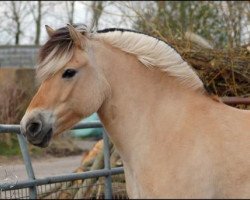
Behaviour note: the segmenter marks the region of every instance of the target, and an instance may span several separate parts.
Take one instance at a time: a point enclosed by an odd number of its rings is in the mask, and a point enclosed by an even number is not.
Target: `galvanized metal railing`
[[[19,182],[15,184],[9,183],[0,184],[0,191],[9,190],[19,189],[24,188],[29,188],[29,195],[30,199],[37,199],[37,192],[36,187],[40,185],[63,182],[66,181],[72,181],[81,179],[85,179],[103,177],[105,178],[105,199],[112,199],[112,187],[111,176],[114,175],[124,173],[124,167],[110,168],[110,147],[109,149],[110,144],[109,139],[104,128],[103,127],[100,121],[94,121],[92,122],[83,122],[78,124],[71,129],[97,128],[103,128],[104,153],[104,169],[85,172],[79,173],[72,173],[67,175],[55,176],[48,177],[44,178],[36,179],[35,176],[32,165],[27,146],[27,142],[23,135],[20,132],[20,125],[8,125],[0,124],[0,133],[12,133],[17,134],[18,139],[21,151],[25,165],[27,174],[28,176],[28,180]]]

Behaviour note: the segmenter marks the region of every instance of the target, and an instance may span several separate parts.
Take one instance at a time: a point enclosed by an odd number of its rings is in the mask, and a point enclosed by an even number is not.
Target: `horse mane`
[[[82,25],[74,25],[74,27],[89,39],[96,38],[101,40],[128,53],[135,55],[139,61],[149,68],[160,68],[161,70],[166,72],[171,76],[177,77],[180,82],[194,89],[204,88],[201,80],[192,68],[185,62],[177,51],[167,43],[157,38],[142,33],[127,29],[114,28],[101,30],[95,32],[88,30],[86,26]],[[59,70],[72,58],[73,54],[74,46],[67,27],[63,27],[58,29],[40,50],[38,63],[37,67],[38,77],[43,80],[49,76],[55,73]]]

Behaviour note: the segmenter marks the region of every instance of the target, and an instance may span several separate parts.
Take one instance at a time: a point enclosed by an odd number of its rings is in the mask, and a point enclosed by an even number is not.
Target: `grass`
[[[5,156],[9,157],[14,156],[21,156],[21,150],[19,145],[18,140],[16,135],[12,135],[11,138],[11,143],[9,144],[3,141],[0,141],[0,156]],[[29,153],[32,155],[41,155],[43,152],[43,150],[39,148],[29,144],[28,147]]]
[[[11,137],[11,145],[10,145],[3,141],[0,141],[0,155],[7,156],[12,156],[21,155],[21,150],[20,150],[18,141],[16,135],[15,137]]]

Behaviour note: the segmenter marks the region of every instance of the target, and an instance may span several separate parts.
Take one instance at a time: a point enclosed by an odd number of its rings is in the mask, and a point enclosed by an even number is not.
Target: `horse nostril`
[[[41,128],[41,123],[37,122],[34,122],[30,123],[27,127],[28,132],[34,136],[38,133],[40,132]]]

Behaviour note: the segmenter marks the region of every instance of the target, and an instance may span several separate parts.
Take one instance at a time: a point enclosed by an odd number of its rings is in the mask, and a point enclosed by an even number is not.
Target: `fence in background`
[[[39,46],[29,45],[21,45],[19,46],[0,46],[0,67],[34,67],[36,63],[37,55],[39,48]]]
[[[0,198],[15,198],[27,198],[34,199],[46,195],[46,185],[49,187],[54,187],[58,189],[56,184],[64,183],[64,185],[72,181],[95,178],[104,177],[104,181],[105,199],[109,199],[113,198],[111,176],[124,173],[123,167],[110,168],[110,155],[109,140],[107,135],[104,129],[103,130],[104,154],[104,169],[85,172],[79,173],[73,173],[66,175],[57,176],[53,176],[45,178],[36,179],[32,166],[30,157],[28,152],[27,143],[24,137],[20,132],[20,125],[0,125],[0,133],[12,133],[17,134],[18,139],[26,169],[29,180],[13,183],[14,182],[4,183],[0,184]],[[73,129],[96,128],[103,128],[101,123],[98,121],[94,122],[85,122],[77,124]],[[84,189],[80,184],[76,188],[70,189]],[[124,198],[124,191],[121,191],[121,196],[122,194]],[[118,194],[116,194],[116,198],[120,197],[118,192]],[[79,198],[85,198],[80,195],[79,193]],[[94,196],[90,198],[95,198]]]

